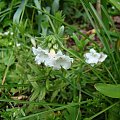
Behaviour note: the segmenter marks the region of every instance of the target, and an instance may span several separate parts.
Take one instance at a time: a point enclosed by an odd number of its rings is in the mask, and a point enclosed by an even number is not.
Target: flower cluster
[[[70,56],[63,55],[61,51],[59,50],[56,54],[55,52],[52,48],[49,52],[49,50],[45,50],[40,47],[37,48],[33,47],[32,46],[32,50],[34,54],[35,56],[36,54],[35,61],[38,65],[39,64],[43,63],[46,65],[44,66],[52,67],[52,68],[57,70],[61,69],[61,67],[65,69],[69,69],[71,66],[72,61],[73,63],[73,58],[68,57]]]
[[[95,64],[103,62],[107,57],[107,55],[102,52],[98,53],[93,49],[90,49],[90,52],[85,54],[84,55],[86,63],[91,64],[91,66],[94,66]]]
[[[7,31],[8,32],[0,33],[1,36],[7,36],[10,35],[8,34],[13,35],[13,32]]]

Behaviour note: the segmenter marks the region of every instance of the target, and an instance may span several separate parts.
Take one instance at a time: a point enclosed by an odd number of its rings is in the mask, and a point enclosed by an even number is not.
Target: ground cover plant
[[[90,0],[48,0],[50,1],[42,0],[1,0],[0,3],[0,120],[74,120],[119,120],[120,118],[120,65],[120,37],[119,22],[120,18],[119,15],[120,9],[119,4],[120,4],[119,0]]]

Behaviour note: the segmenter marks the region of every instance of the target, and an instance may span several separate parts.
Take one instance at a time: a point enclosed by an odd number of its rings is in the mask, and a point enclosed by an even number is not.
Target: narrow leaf
[[[19,23],[21,18],[21,15],[25,8],[25,4],[26,5],[28,0],[22,0],[22,1],[19,7],[15,13],[13,17],[13,23]]]
[[[116,8],[120,11],[120,0],[109,0]]]

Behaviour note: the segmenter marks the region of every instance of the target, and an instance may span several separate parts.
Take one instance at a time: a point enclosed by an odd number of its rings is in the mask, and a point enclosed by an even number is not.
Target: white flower
[[[34,47],[32,47],[32,52],[33,50],[34,55],[36,55],[35,60],[37,64],[45,63],[44,64],[46,65],[44,66],[52,67],[52,68],[57,70],[61,69],[61,67],[65,69],[69,69],[71,66],[72,61],[73,63],[73,58],[68,57],[70,56],[63,55],[61,51],[57,51],[59,52],[55,53],[55,50],[53,49],[51,49],[49,53],[48,50],[45,50],[40,47],[37,48],[37,49]]]
[[[8,36],[10,32],[9,31],[2,33],[7,36],[7,34]]]
[[[73,62],[73,58],[68,57],[70,56],[63,55],[61,51],[59,50],[55,55],[55,51],[53,50],[51,50],[49,54],[49,66],[52,67],[54,67],[52,68],[57,70],[61,69],[62,66],[64,69],[69,69],[71,66],[71,62]]]
[[[57,57],[53,68],[56,69],[60,69],[62,67],[65,69],[69,69],[71,66],[72,61],[73,63],[73,58],[71,58],[68,56],[62,55],[64,56],[59,56]]]
[[[9,35],[13,35],[13,32],[7,31],[8,32],[4,32],[3,35],[7,36],[7,35],[11,34]]]
[[[8,34],[13,35],[13,32],[7,31],[3,33],[0,33],[1,36],[7,36],[10,35]]]
[[[73,58],[68,57],[70,56],[63,55],[61,51],[59,50],[56,55],[56,60],[54,64],[54,69],[60,69],[62,67],[65,69],[69,69],[71,66],[72,61],[73,63]]]
[[[101,55],[94,50],[95,49],[90,49],[90,53],[83,54],[85,55],[83,56],[87,59],[85,61],[89,64],[97,64],[99,60],[100,56]]]
[[[100,62],[102,62],[106,59],[107,55],[102,52],[98,53],[93,49],[90,49],[90,52],[85,54],[84,55],[86,63],[91,64],[91,66],[95,66],[93,65],[96,64]]]

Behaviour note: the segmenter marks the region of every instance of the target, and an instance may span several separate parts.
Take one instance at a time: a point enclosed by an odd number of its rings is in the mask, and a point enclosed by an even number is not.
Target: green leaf
[[[40,87],[40,88],[39,100],[43,100],[46,94],[46,91],[45,87],[41,87],[43,88]]]
[[[32,95],[30,99],[30,101],[34,101],[37,97],[38,99],[39,93],[40,95],[40,90],[39,89],[35,89],[35,90]]]
[[[39,9],[41,10],[41,1],[39,2],[38,0],[34,0],[35,6]],[[38,10],[38,14],[42,14],[41,11]]]
[[[64,32],[64,26],[62,25],[58,30],[58,34],[59,36],[63,36]]]
[[[75,42],[78,47],[80,45],[80,41],[75,33],[73,33],[73,35],[71,37]]]
[[[38,89],[39,87],[39,86],[32,76],[30,75],[28,75],[28,79],[31,84],[32,85],[34,89]]]
[[[59,0],[54,0],[52,6],[52,12],[54,13],[58,11],[59,7]]]
[[[115,85],[109,84],[108,84],[99,83],[95,84],[96,91],[97,90],[101,93],[109,97],[116,98],[120,98],[120,84]]]
[[[119,10],[120,10],[120,0],[108,0]]]
[[[10,56],[6,56],[8,55],[6,54],[3,60],[4,64],[8,66],[12,66],[10,65],[14,64],[15,59],[13,55],[13,52],[11,50],[11,55]]]
[[[25,8],[26,4],[27,4],[28,0],[22,0],[22,1],[19,7],[15,13],[13,17],[13,23],[19,23],[20,21],[20,19],[22,19]]]
[[[51,98],[51,103],[53,101],[58,94],[59,92],[59,90],[55,90],[57,91],[54,91]]]

